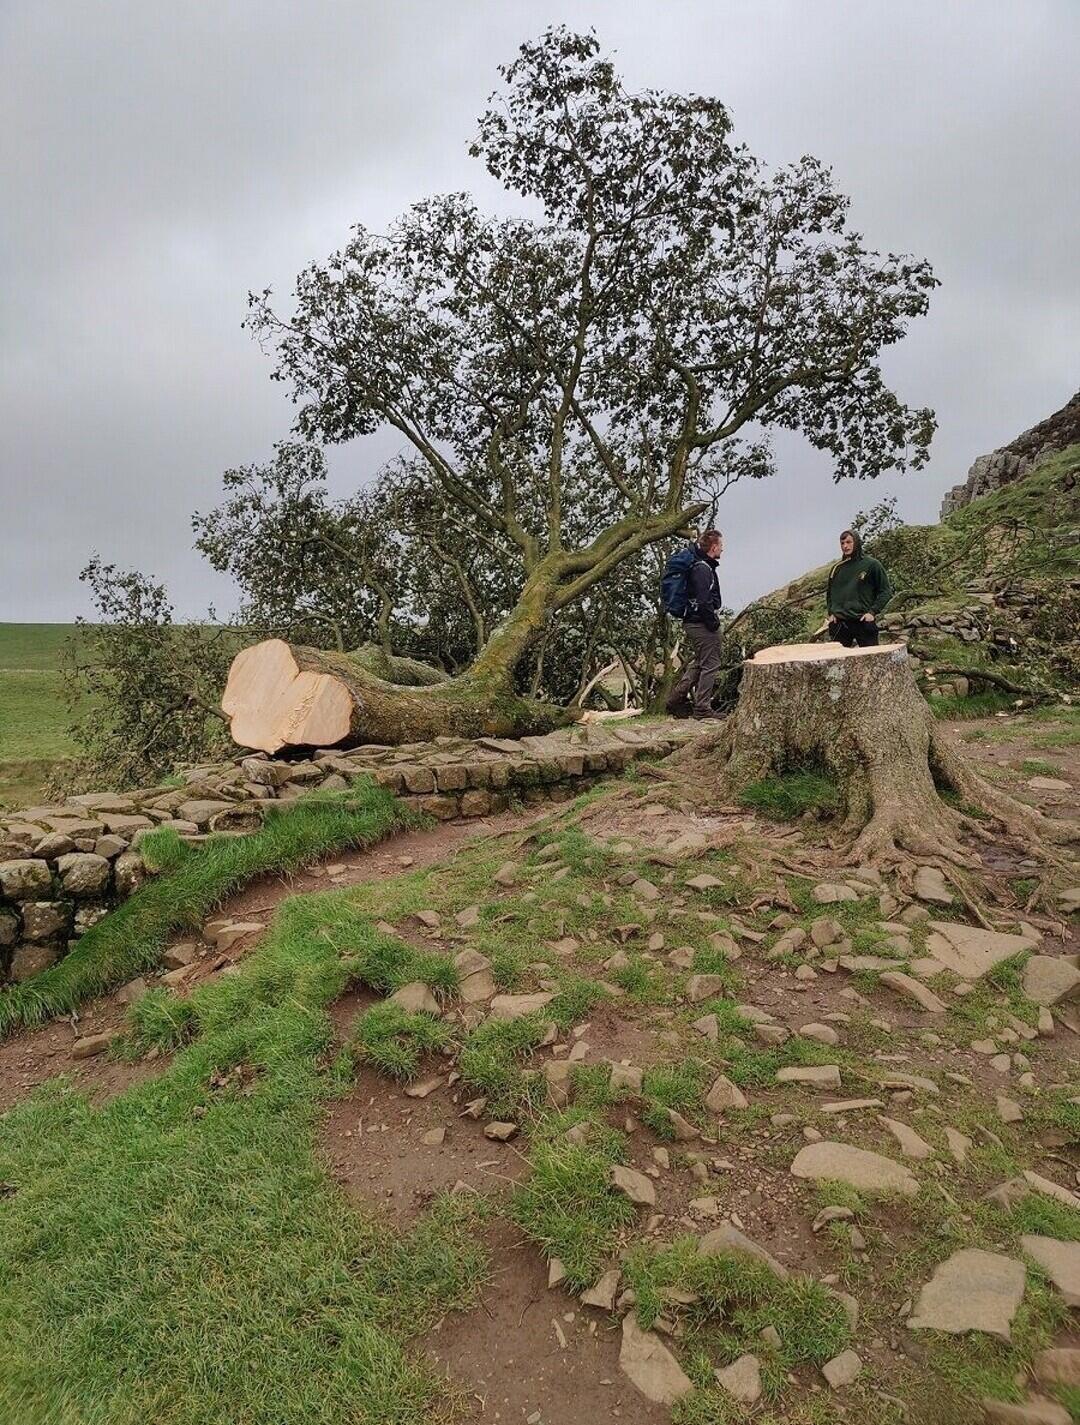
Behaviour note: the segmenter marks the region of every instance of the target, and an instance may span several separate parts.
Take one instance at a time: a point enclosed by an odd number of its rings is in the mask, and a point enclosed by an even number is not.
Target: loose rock
[[[910,1329],[934,1329],[957,1335],[975,1330],[1010,1340],[1011,1325],[1023,1297],[1026,1276],[1023,1264],[1015,1259],[979,1249],[961,1249],[938,1266],[929,1282],[923,1287],[907,1324]]]
[[[826,1140],[803,1147],[789,1168],[793,1176],[818,1181],[840,1181],[863,1191],[898,1192],[905,1196],[915,1196],[919,1190],[919,1183],[907,1168],[883,1155],[846,1144]]]

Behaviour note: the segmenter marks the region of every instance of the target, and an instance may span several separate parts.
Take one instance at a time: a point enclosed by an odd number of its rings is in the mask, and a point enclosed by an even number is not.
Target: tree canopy
[[[432,541],[449,529],[491,578],[506,570],[499,616],[516,585],[517,601],[494,630],[481,618],[486,639],[473,668],[504,674],[541,640],[551,619],[649,544],[668,538],[697,518],[733,479],[771,474],[768,429],[795,429],[833,458],[836,478],[863,477],[924,462],[934,425],[931,412],[906,408],[884,382],[879,356],[925,310],[936,279],[924,260],[870,251],[847,225],[847,203],[824,166],[810,156],[771,172],[734,140],[728,110],[715,98],[626,90],[594,36],[556,28],[522,46],[482,117],[471,150],[522,204],[521,216],[486,217],[465,193],[417,202],[383,235],[358,226],[342,250],[299,274],[292,312],[279,315],[268,290],[251,296],[248,321],[298,405],[297,431],[306,441],[330,445],[391,426],[405,441],[412,507]]]

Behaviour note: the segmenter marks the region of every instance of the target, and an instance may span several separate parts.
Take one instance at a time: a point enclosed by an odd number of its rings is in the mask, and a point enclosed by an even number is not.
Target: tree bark
[[[350,655],[292,645],[276,639],[250,646],[233,659],[221,705],[229,719],[232,737],[241,746],[275,753],[289,747],[353,745],[361,743],[397,744],[428,740],[447,734],[469,737],[547,732],[574,719],[575,712],[514,696],[507,679],[473,669],[460,677],[429,686],[401,686],[378,677]]]
[[[430,664],[412,658],[391,654],[378,644],[367,643],[350,652],[349,656],[362,668],[385,681],[398,686],[418,687],[438,685],[450,681],[450,676],[445,671]]]
[[[905,645],[897,643],[866,649],[847,649],[836,643],[779,646],[765,649],[745,663],[738,705],[716,732],[696,741],[678,760],[703,784],[731,799],[750,783],[799,767],[820,766],[836,781],[841,797],[841,838],[854,860],[888,865],[904,859],[904,853],[972,864],[961,840],[963,832],[988,837],[987,827],[972,812],[991,817],[1028,845],[1064,840],[1068,830],[993,787],[975,771],[937,723],[915,683]],[[954,809],[941,798],[940,790],[957,792],[962,809]]]

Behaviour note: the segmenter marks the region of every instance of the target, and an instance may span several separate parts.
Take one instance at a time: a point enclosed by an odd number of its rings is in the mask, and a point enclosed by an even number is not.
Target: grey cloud
[[[1051,412],[1076,389],[1080,310],[1074,90],[1080,15],[1075,1],[873,0],[656,0],[647,4],[402,0],[392,6],[339,0],[238,0],[222,5],[173,5],[160,0],[7,0],[0,10],[0,495],[0,619],[65,620],[86,608],[75,574],[90,550],[163,576],[187,615],[230,596],[190,550],[189,513],[214,503],[224,467],[263,458],[291,424],[291,406],[240,326],[247,288],[269,285],[286,294],[295,271],[339,245],[354,221],[380,228],[409,202],[435,190],[469,188],[491,208],[507,202],[465,150],[477,114],[519,41],[554,21],[594,25],[632,84],[715,92],[732,107],[739,135],[772,163],[812,152],[831,163],[852,201],[852,220],[875,246],[930,256],[943,282],[930,315],[888,358],[888,371],[907,400],[935,405],[941,424],[930,471],[869,484],[833,486],[825,461],[796,441],[784,441],[779,479],[730,492],[719,515],[728,533],[725,593],[737,603],[831,555],[836,532],[860,506],[896,492],[908,517],[926,519],[972,458]],[[334,486],[346,491],[396,448],[384,434],[331,454]]]

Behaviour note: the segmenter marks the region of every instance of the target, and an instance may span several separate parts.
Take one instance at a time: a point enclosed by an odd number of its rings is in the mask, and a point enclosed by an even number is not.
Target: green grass
[[[822,773],[811,770],[793,770],[778,776],[771,776],[743,787],[738,800],[744,805],[773,820],[794,820],[809,811],[827,816],[835,812],[838,804],[838,791],[834,782]]]
[[[966,720],[990,716],[1000,711],[1008,711],[1013,705],[1015,700],[1012,696],[999,692],[990,691],[969,694],[965,697],[930,695],[928,702],[934,716],[940,720]]]
[[[41,787],[61,760],[74,756],[77,750],[69,731],[70,716],[63,700],[63,681],[60,668],[65,643],[79,633],[76,624],[0,624],[0,808],[27,805],[39,798]]]
[[[84,935],[74,950],[58,964],[0,997],[0,1037],[21,1025],[37,1023],[73,1009],[89,997],[112,988],[156,965],[170,935],[177,930],[195,930],[224,898],[257,875],[291,870],[343,846],[375,844],[392,830],[413,820],[413,814],[383,789],[363,781],[348,793],[315,793],[271,809],[261,830],[251,836],[214,838],[195,849],[166,829],[148,835],[142,849],[147,861],[161,866],[164,871]]]
[[[485,1270],[473,1196],[441,1199],[407,1236],[350,1207],[313,1156],[313,1138],[321,1101],[343,1087],[343,1065],[326,1059],[332,1031],[326,1009],[350,981],[348,961],[322,932],[345,899],[336,893],[293,898],[281,907],[266,937],[237,974],[198,991],[199,1038],[179,1053],[164,1074],[97,1110],[59,1079],[0,1119],[0,1179],[14,1189],[0,1200],[0,1419],[26,1425],[138,1425],[151,1419],[158,1425],[277,1425],[286,1420],[322,1425],[361,1419],[368,1425],[445,1419],[445,1386],[408,1341],[452,1306],[469,1303]]]
[[[406,1012],[399,1005],[384,1001],[372,1007],[361,1016],[355,1028],[353,1043],[360,1057],[380,1071],[402,1081],[412,1080],[419,1070],[423,1055],[443,1048],[450,1039],[449,1026],[427,1014]]]
[[[536,1144],[530,1155],[531,1174],[527,1182],[515,1191],[509,1210],[515,1222],[537,1243],[546,1258],[558,1257],[563,1263],[571,1290],[578,1291],[592,1284],[611,1260],[621,1231],[636,1219],[637,1210],[628,1199],[610,1188],[609,1175],[615,1156],[602,1146],[578,1145],[564,1142]]]

